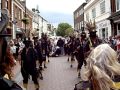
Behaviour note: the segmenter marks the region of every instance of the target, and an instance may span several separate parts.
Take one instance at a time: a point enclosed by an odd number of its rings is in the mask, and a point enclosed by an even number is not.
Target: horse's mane
[[[87,79],[91,81],[93,86],[93,90],[110,90],[112,88],[113,82],[114,84],[113,77],[116,75],[120,75],[120,64],[118,62],[117,57],[117,53],[107,44],[102,44],[98,46],[94,49],[92,51],[88,57],[86,61],[87,61],[87,65],[85,69],[84,68],[82,69],[83,73],[84,74],[80,77],[85,76],[87,77],[83,78],[85,77],[81,78],[84,79],[82,80]]]

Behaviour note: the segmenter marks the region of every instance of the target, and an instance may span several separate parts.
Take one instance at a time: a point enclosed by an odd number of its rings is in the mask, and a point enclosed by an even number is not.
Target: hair
[[[0,62],[0,74],[2,75],[9,74],[7,75],[11,77],[12,75],[12,68],[15,64],[14,59],[11,53],[10,52],[10,47],[8,47],[7,42],[4,38],[2,39],[3,41],[1,48],[2,48],[0,52],[1,52],[2,56]]]
[[[102,44],[98,46],[91,52],[86,61],[87,61],[87,64],[86,69],[83,70],[84,74],[83,75],[87,76],[87,78],[91,81],[93,86],[93,90],[110,90],[110,88],[112,88],[113,83],[114,83],[112,79],[113,79],[115,75],[120,75],[120,64],[118,62],[117,57],[117,53],[107,44]]]

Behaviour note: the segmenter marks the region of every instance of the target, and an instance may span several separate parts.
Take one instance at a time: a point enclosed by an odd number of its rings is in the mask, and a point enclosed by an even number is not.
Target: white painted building
[[[34,36],[39,36],[39,29],[40,31],[39,22],[39,10],[37,9],[32,9],[33,13],[32,26],[32,31]]]
[[[87,21],[91,21],[89,20],[94,21],[95,19],[96,25],[97,35],[101,38],[109,38],[110,35],[111,37],[111,25],[109,20],[106,19],[111,15],[111,9],[110,0],[86,0],[87,2],[86,6],[84,8],[84,20]]]

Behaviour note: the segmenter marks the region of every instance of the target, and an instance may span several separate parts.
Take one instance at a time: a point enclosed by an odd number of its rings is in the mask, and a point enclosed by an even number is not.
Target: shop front
[[[111,23],[112,31],[113,36],[118,35],[120,35],[120,11],[119,11],[117,12],[116,12],[109,17],[108,19],[109,19]]]
[[[102,39],[109,38],[111,35],[111,25],[109,20],[103,20],[101,21],[96,23],[97,27],[97,32],[98,36]]]

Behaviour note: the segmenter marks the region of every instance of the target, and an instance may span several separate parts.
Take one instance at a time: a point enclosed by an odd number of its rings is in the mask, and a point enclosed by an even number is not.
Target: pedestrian
[[[78,74],[79,79],[80,77],[80,71],[83,64],[86,65],[86,62],[84,54],[85,52],[84,51],[86,44],[86,33],[84,31],[81,33],[81,37],[78,43],[78,46],[76,47],[75,54],[78,64],[77,68]]]
[[[32,79],[35,85],[35,89],[38,90],[39,90],[39,84],[37,79],[37,77],[38,79],[37,74],[38,76],[36,66],[37,54],[34,48],[33,47],[32,43],[30,39],[24,41],[25,46],[22,51],[21,56],[21,71],[23,78],[23,84],[26,89],[27,89],[28,81],[30,74],[32,77]]]
[[[42,65],[43,61],[42,58],[41,45],[38,39],[38,37],[34,37],[34,47],[37,52],[37,58],[39,62],[39,66],[37,72],[38,70],[38,78],[39,76],[42,81],[43,79],[42,71],[43,69]]]
[[[47,36],[46,34],[42,33],[41,44],[41,46],[42,58],[44,64],[44,68],[47,68],[46,63],[46,57],[48,52],[46,51],[48,51],[48,47]]]

